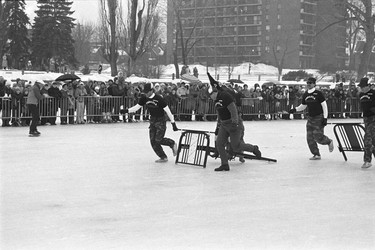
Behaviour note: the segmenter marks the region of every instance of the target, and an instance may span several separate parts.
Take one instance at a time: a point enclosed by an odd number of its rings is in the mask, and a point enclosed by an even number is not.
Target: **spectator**
[[[207,120],[206,119],[206,114],[208,110],[208,104],[209,98],[208,91],[208,87],[207,85],[202,83],[203,84],[198,85],[199,87],[199,89],[197,99],[197,106],[198,106],[196,110],[197,110],[196,120],[201,121]]]
[[[27,117],[29,112],[25,100],[24,103],[22,107],[22,112],[21,123],[22,126],[29,126],[31,121],[31,118]],[[27,84],[24,89],[23,92],[23,99],[26,100],[29,92],[30,90],[31,92],[32,86],[31,84]]]
[[[75,92],[76,106],[77,113],[76,118],[76,123],[79,124],[83,124],[85,123],[84,116],[85,109],[84,106],[85,100],[85,96],[87,96],[87,93],[83,82],[80,82]]]
[[[93,111],[93,107],[94,97],[93,99],[94,91],[94,84],[92,80],[90,80],[84,85],[87,95],[86,99],[85,97],[85,103],[84,101],[86,111],[87,123],[93,123],[93,119],[94,115]]]
[[[182,98],[187,97],[187,96],[189,92],[187,88],[186,89],[186,84],[185,82],[181,82],[181,84],[179,88],[177,90],[177,95]]]
[[[6,127],[11,126],[10,122],[11,114],[11,92],[12,94],[11,83],[6,81],[5,82],[4,91],[4,95],[2,101],[2,127]]]
[[[110,111],[109,100],[108,98],[109,94],[108,89],[105,83],[103,81],[100,85],[99,94],[101,98],[101,105],[100,103],[102,114],[102,118],[101,123],[107,123],[111,122]]]
[[[21,119],[20,121],[21,116],[22,106],[24,105],[24,101],[23,94],[20,87],[19,86],[15,86],[12,91],[11,95],[11,99],[12,105],[11,103],[12,109],[12,126],[17,127],[21,125]]]
[[[49,119],[51,118],[52,112],[51,113],[52,107],[52,99],[48,94],[48,90],[50,89],[50,85],[51,84],[47,83],[45,84],[44,84],[40,91],[40,93],[46,97],[42,99],[40,104],[41,106],[40,113],[41,119],[41,125],[46,125],[48,122],[50,125]]]
[[[62,98],[61,92],[59,88],[60,83],[55,81],[52,85],[48,90],[48,95],[52,98],[50,99],[51,109],[50,117],[48,120],[51,125],[56,125],[56,116],[59,106],[60,100],[61,102],[61,96]]]
[[[110,95],[114,97],[116,97],[111,99],[111,103],[113,104],[112,115],[112,120],[113,122],[117,122],[120,121],[119,116],[120,110],[120,106],[124,104],[121,103],[122,100],[122,97],[124,93],[124,89],[119,86],[117,76],[116,78],[115,76],[114,81],[110,87],[108,89]]]
[[[69,82],[67,86],[68,104],[68,123],[72,125],[74,124],[75,112],[76,106],[76,102],[74,94],[75,91],[73,86],[73,82]]]
[[[0,77],[0,113],[2,110],[2,106],[3,98],[5,95],[5,84],[6,80],[1,76]],[[3,114],[2,116],[4,116]]]
[[[100,118],[100,97],[99,93],[100,89],[100,86],[95,86],[94,90],[92,93],[92,99],[91,97],[92,103],[91,101],[92,106],[90,107],[89,107],[94,115],[93,120],[94,123],[100,123],[101,119]]]

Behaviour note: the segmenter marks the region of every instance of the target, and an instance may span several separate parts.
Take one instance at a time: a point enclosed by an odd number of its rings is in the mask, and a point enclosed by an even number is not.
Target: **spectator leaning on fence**
[[[5,82],[4,91],[4,95],[2,98],[2,127],[6,127],[11,126],[10,122],[11,112],[11,92],[12,94],[11,83],[6,81]]]
[[[20,121],[21,116],[22,106],[24,105],[24,101],[23,94],[21,90],[21,87],[17,86],[15,86],[12,91],[11,95],[12,109],[12,126],[17,127],[21,125],[21,119]]]
[[[368,168],[372,166],[371,162],[372,158],[372,154],[375,153],[375,147],[374,149],[375,143],[375,90],[371,89],[368,83],[369,78],[362,78],[358,85],[360,88],[360,95],[359,93],[361,108],[363,112],[363,117],[365,126],[364,145],[364,159],[363,157],[364,162],[361,168]]]

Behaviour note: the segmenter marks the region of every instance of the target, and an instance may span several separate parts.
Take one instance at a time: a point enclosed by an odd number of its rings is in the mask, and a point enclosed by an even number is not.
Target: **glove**
[[[120,112],[121,114],[125,114],[128,113],[128,109],[121,109]]]
[[[296,112],[296,110],[297,109],[293,108],[289,110],[289,114],[292,114]]]
[[[324,118],[322,122],[322,126],[325,127],[327,124],[327,118]]]
[[[172,124],[173,130],[174,131],[178,131],[178,129],[175,122],[170,123]]]

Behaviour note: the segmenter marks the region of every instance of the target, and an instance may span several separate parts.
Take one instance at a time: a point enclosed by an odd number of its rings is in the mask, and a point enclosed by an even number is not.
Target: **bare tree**
[[[272,54],[274,58],[274,63],[278,70],[278,78],[280,81],[280,77],[282,74],[283,68],[284,66],[285,58],[288,52],[288,46],[289,38],[288,36],[284,37],[282,37],[278,36],[274,41],[272,45]],[[284,46],[279,46],[282,44]]]
[[[182,0],[176,0],[172,2],[172,6],[174,14],[175,22],[175,47],[173,52],[174,64],[176,71],[176,78],[179,78],[178,54],[177,52],[180,44],[181,52],[181,61],[183,65],[187,65],[187,59],[189,54],[197,43],[204,38],[198,39],[194,39],[194,33],[197,27],[202,20],[202,18],[197,18],[193,21],[192,26],[187,34],[185,34],[183,21],[181,18],[181,10],[180,6],[182,5]]]
[[[360,78],[367,74],[372,52],[372,50],[375,38],[375,16],[374,12],[375,4],[372,0],[348,0],[346,1],[334,1],[335,5],[339,7],[344,7],[349,14],[346,16],[339,16],[337,21],[330,24],[326,27],[319,32],[321,32],[336,24],[341,22],[345,22],[349,21],[358,23],[358,29],[355,34],[360,36],[363,34],[365,41],[359,64],[357,71],[357,76]],[[358,36],[354,39],[358,39]],[[360,30],[364,33],[358,31]]]
[[[90,59],[91,49],[90,42],[95,32],[95,28],[94,24],[90,23],[80,24],[79,22],[74,29],[72,33],[74,41],[75,55],[80,64],[83,65],[88,63]]]
[[[365,36],[365,41],[359,65],[357,72],[358,77],[361,78],[367,74],[372,52],[372,50],[375,38],[375,15],[373,11],[375,4],[372,0],[359,0],[357,1],[349,1],[346,6],[349,13],[353,15],[358,22],[364,32]]]
[[[2,61],[1,57],[2,58],[4,51],[5,53],[4,48],[7,41],[7,24],[6,20],[5,9],[7,2],[2,0],[0,0],[0,39],[0,61]]]
[[[111,68],[111,75],[114,76],[118,74],[117,70],[118,48],[119,44],[117,34],[117,23],[118,17],[121,12],[119,8],[118,0],[100,0],[100,11],[101,17],[100,32],[99,30],[100,36],[101,41],[103,58],[110,64]]]
[[[129,21],[127,28],[128,35],[127,35],[129,43],[127,51],[129,57],[128,66],[130,73],[136,73],[136,63],[137,59],[150,50],[157,42],[160,36],[158,27],[160,22],[160,17],[157,13],[158,0],[148,0],[146,4],[146,0],[138,1],[140,0],[129,0],[129,12],[130,16]],[[139,2],[142,4],[139,7]]]

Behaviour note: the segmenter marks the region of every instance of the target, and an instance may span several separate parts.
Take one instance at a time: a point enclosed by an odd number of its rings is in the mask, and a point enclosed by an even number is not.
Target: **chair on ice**
[[[181,163],[191,165],[200,166],[204,168],[206,167],[207,160],[208,156],[215,157],[211,155],[215,154],[215,148],[210,146],[210,134],[214,134],[214,132],[207,131],[191,130],[181,130],[183,131],[180,137],[179,143],[178,150],[175,163]],[[232,160],[236,157],[242,157],[246,159],[262,160],[270,162],[277,162],[277,160],[269,158],[263,157],[257,157],[253,155],[245,153],[236,153],[234,154],[228,151],[228,154],[230,154]]]
[[[363,126],[359,123],[336,123],[333,129],[335,136],[338,142],[338,147],[339,151],[343,154],[345,161],[347,161],[347,157],[345,153],[345,152],[350,151],[355,152],[355,151],[359,152],[363,152],[364,150],[364,136],[365,130]]]

